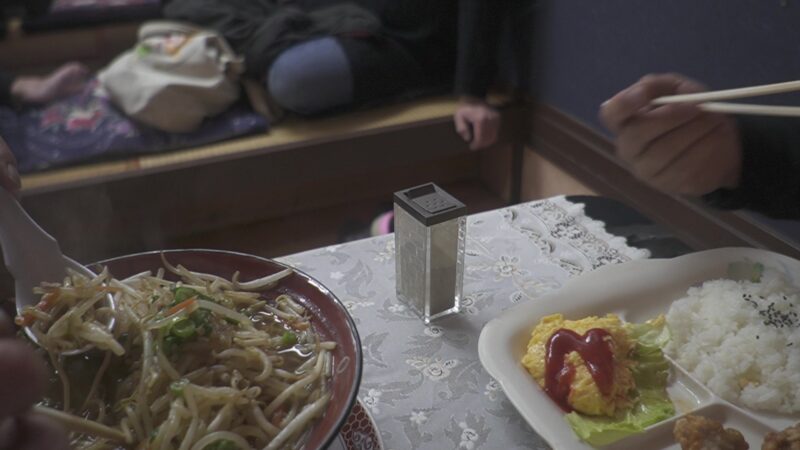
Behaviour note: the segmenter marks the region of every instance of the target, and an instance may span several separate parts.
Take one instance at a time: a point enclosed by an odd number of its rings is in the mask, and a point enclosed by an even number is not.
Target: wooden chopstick
[[[775,94],[796,91],[800,91],[800,80],[786,82],[732,89],[705,92],[690,94],[685,94],[665,96],[654,99],[651,103],[658,105],[673,103],[698,103],[733,99]]]
[[[121,443],[127,443],[125,434],[121,431],[96,422],[92,421],[48,407],[40,405],[35,405],[32,410],[56,421],[69,430],[84,434],[107,439]]]
[[[715,102],[699,103],[697,107],[705,111],[732,114],[761,115],[791,117],[800,117],[800,107],[788,106],[757,105],[753,104],[729,103]]]

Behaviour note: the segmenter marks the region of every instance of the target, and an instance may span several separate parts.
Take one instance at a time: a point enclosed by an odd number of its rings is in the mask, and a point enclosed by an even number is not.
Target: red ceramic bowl
[[[307,274],[296,270],[293,274],[281,280],[277,287],[265,293],[269,297],[288,292],[308,309],[314,328],[327,340],[335,341],[337,345],[333,355],[333,366],[336,370],[343,359],[348,358],[350,363],[343,366],[342,373],[334,373],[331,383],[333,395],[325,413],[316,423],[307,440],[304,449],[309,450],[326,448],[338,434],[340,428],[345,422],[356,399],[360,383],[362,367],[362,357],[360,340],[354,322],[344,306],[333,293]],[[174,265],[180,264],[193,271],[208,273],[231,279],[235,271],[240,271],[239,281],[245,281],[260,278],[285,269],[286,265],[265,258],[233,252],[210,250],[168,250],[163,252],[168,261]],[[107,266],[114,277],[121,279],[147,270],[156,271],[162,266],[160,252],[150,252],[119,257],[99,262],[91,268],[99,273],[98,266]]]

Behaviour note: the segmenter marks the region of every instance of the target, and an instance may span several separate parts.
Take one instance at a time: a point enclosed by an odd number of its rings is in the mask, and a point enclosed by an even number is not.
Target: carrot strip
[[[22,315],[15,317],[14,321],[17,326],[23,327],[27,327],[32,325],[35,320],[34,316],[30,314],[23,313]]]
[[[60,290],[54,290],[56,291],[46,293],[43,295],[40,301],[36,306],[36,308],[42,311],[47,312],[53,308],[60,297]]]
[[[184,309],[192,307],[196,302],[196,297],[194,296],[172,307],[167,311],[166,316],[170,316]]]

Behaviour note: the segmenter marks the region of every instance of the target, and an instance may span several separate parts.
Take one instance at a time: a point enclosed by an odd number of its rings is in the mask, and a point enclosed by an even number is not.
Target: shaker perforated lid
[[[394,201],[415,218],[427,226],[435,225],[466,214],[466,206],[458,200],[433,183],[429,183],[393,193],[394,195]]]

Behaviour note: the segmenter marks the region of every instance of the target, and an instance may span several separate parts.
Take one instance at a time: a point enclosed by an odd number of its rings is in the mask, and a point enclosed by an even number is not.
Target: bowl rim
[[[321,441],[321,446],[317,449],[326,449],[338,435],[344,425],[356,402],[361,382],[363,370],[363,360],[361,339],[356,325],[352,316],[343,303],[333,292],[322,283],[307,273],[292,266],[272,259],[242,252],[214,249],[190,248],[192,249],[176,249],[154,250],[134,253],[108,258],[88,264],[87,267],[98,265],[104,265],[129,258],[174,253],[216,253],[251,258],[278,265],[286,268],[290,268],[307,282],[334,301],[338,308],[343,311],[353,340],[355,345],[356,363],[354,382],[349,393],[345,408],[336,420],[336,424]]]

